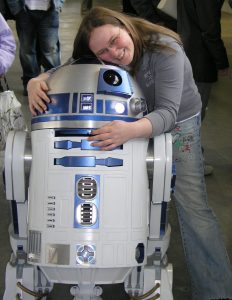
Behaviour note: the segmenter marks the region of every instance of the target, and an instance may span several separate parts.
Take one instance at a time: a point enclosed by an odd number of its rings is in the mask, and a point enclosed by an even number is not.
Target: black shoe
[[[213,170],[214,170],[212,165],[208,164],[204,164],[204,176],[208,176],[213,174]],[[224,300],[223,298],[222,300]]]

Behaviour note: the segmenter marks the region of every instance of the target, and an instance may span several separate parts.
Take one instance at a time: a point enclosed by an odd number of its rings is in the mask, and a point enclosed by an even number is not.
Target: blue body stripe
[[[121,116],[105,116],[85,115],[54,115],[50,116],[46,115],[47,116],[41,116],[33,117],[31,121],[32,124],[43,122],[60,121],[107,121],[120,120],[128,122],[133,122],[138,120],[138,118],[127,117]]]

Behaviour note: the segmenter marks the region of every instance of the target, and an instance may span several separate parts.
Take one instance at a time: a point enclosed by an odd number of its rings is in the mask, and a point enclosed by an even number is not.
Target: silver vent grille
[[[95,198],[97,193],[97,185],[96,180],[92,177],[83,177],[78,181],[77,186],[78,195],[81,199],[86,200],[91,200]]]
[[[40,262],[41,252],[41,232],[37,231],[30,230],[29,232],[28,245],[28,261],[31,262]]]
[[[77,212],[76,217],[77,215],[77,221],[80,225],[85,226],[90,226],[95,224],[97,220],[97,210],[96,206],[92,203],[82,203],[84,204],[80,204],[77,208]]]

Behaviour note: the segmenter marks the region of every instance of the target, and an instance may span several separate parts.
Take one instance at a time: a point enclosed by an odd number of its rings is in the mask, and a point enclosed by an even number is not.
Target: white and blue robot
[[[166,255],[170,234],[166,211],[170,197],[170,190],[172,171],[172,145],[170,133],[151,139],[133,139],[112,151],[101,151],[87,140],[93,128],[98,128],[112,120],[135,121],[146,113],[146,105],[143,96],[134,80],[126,71],[115,66],[102,64],[97,61],[84,59],[70,65],[62,66],[51,75],[48,81],[50,102],[47,112],[33,117],[31,134],[19,131],[10,132],[7,140],[5,156],[5,168],[6,198],[11,201],[12,213],[12,222],[9,228],[11,246],[13,251],[6,269],[6,286],[3,300],[17,300],[46,299],[55,283],[72,284],[71,293],[74,299],[93,300],[101,299],[102,289],[99,285],[124,282],[125,289],[132,299],[151,299],[172,300],[172,266],[167,263]]]

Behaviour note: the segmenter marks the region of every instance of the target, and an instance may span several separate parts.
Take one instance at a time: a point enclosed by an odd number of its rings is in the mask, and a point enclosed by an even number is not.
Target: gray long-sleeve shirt
[[[175,51],[167,50],[158,50],[154,52],[144,52],[136,77],[138,83],[141,88],[147,102],[149,115],[144,116],[152,122],[153,131],[153,135],[156,136],[162,133],[171,131],[175,127],[176,123],[187,119],[195,115],[201,111],[201,99],[194,81],[192,71],[191,65],[181,45],[179,45],[172,37],[161,36],[160,42],[168,44]]]

